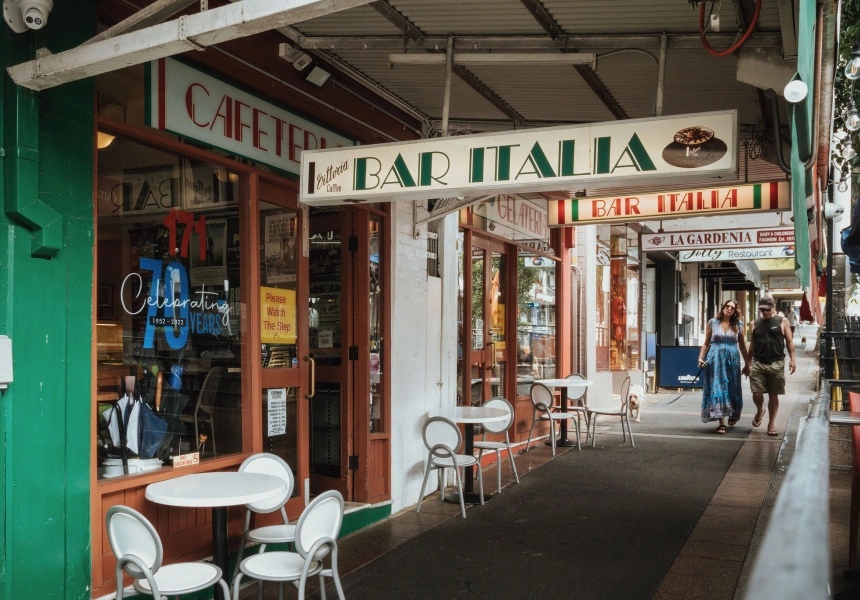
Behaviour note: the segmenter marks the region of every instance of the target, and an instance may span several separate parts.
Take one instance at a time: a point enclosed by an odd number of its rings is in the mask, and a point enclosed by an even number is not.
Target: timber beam
[[[29,89],[40,90],[146,62],[217,44],[358,6],[367,4],[372,0],[243,0],[238,2],[177,19],[26,62],[8,68],[7,72],[15,83]]]
[[[393,7],[385,0],[378,0],[371,3],[370,6],[400,30],[411,40],[420,41],[426,37],[424,33],[414,25],[404,16]]]
[[[129,33],[153,25],[160,23],[197,2],[197,0],[157,0],[157,1],[141,9],[129,17],[107,29],[82,44],[88,44],[115,37],[124,33]]]
[[[655,53],[660,51],[661,33],[651,34],[621,35],[566,35],[553,39],[543,36],[454,36],[454,51],[543,50],[563,50],[567,49],[610,50],[625,48],[635,48]],[[388,50],[392,51],[415,50],[445,51],[448,37],[428,36],[419,41],[401,36],[345,36],[329,37],[297,35],[293,40],[305,50]],[[667,34],[671,49],[676,50],[702,49],[701,37],[697,34]],[[745,44],[744,48],[781,48],[782,40],[780,34],[758,33],[751,36]],[[714,44],[730,45],[736,38],[736,34],[708,33],[708,39]]]

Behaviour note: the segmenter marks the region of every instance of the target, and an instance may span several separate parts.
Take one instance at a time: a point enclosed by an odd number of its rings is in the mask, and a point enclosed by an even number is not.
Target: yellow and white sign
[[[260,287],[261,315],[261,342],[268,344],[295,344],[297,339],[296,300],[296,291],[267,287]]]

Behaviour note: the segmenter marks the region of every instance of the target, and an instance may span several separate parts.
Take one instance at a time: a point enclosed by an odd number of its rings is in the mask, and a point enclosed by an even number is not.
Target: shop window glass
[[[626,350],[628,369],[641,369],[640,351],[641,343],[639,322],[640,312],[640,284],[642,275],[640,270],[639,235],[635,230],[627,228],[627,286],[626,295],[627,299],[626,306],[627,310],[626,317],[627,334],[626,338],[627,346]]]
[[[283,458],[290,467],[293,473],[298,473],[297,405],[299,388],[294,387],[284,388],[266,388],[262,389],[263,443],[264,451]],[[295,497],[299,495],[301,486],[295,485],[291,496]]]
[[[600,226],[597,231],[606,230],[604,238],[599,232],[596,247],[596,298],[595,302],[596,312],[596,362],[595,367],[596,371],[608,371],[610,367],[610,337],[611,321],[610,316],[611,312],[610,291],[610,250],[608,241],[608,227]]]
[[[297,255],[299,250],[297,235],[297,212],[260,201],[260,249],[261,355],[262,368],[298,368],[297,337]]]
[[[385,293],[381,267],[384,260],[382,238],[384,222],[379,216],[371,215],[369,225],[369,272],[370,300],[369,304],[370,314],[369,324],[370,334],[370,355],[369,359],[370,373],[370,433],[381,433],[385,431],[383,398],[384,374],[384,348],[383,329],[384,301]]]
[[[556,376],[556,294],[555,261],[520,248],[518,254],[517,279],[517,395],[527,395],[531,382],[536,378],[552,378]]]
[[[96,291],[97,351],[97,444],[99,478],[124,475],[123,446],[130,474],[171,464],[171,457],[198,450],[202,460],[242,451],[241,371],[243,344],[240,296],[240,230],[239,199],[246,197],[248,186],[244,176],[115,136],[98,154],[98,219]]]

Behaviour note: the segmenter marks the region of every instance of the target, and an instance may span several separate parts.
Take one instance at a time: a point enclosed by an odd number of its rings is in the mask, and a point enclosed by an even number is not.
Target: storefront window
[[[242,451],[241,371],[243,344],[240,295],[240,227],[239,200],[247,195],[247,178],[215,165],[207,164],[145,146],[131,140],[114,137],[98,151],[97,309],[97,449],[100,478],[136,473],[171,464],[171,457],[197,451],[201,460]]]
[[[627,370],[627,364],[627,240],[625,227],[613,227],[610,245],[611,260],[610,265],[610,319],[611,327],[610,352],[610,370]]]
[[[556,374],[556,308],[555,261],[520,248],[518,255],[518,268],[517,371],[518,391],[527,389],[527,385],[535,378],[553,378]]]
[[[598,226],[598,238],[596,246],[596,322],[595,326],[596,336],[596,362],[595,367],[596,371],[608,371],[610,367],[610,335],[611,321],[610,317],[611,311],[610,292],[611,288],[610,281],[610,261],[609,226]]]

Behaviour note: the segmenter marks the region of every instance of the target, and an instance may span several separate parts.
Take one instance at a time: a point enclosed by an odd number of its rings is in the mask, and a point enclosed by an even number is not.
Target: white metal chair
[[[485,450],[494,450],[496,454],[497,474],[497,489],[500,494],[502,490],[501,481],[501,457],[499,452],[503,449],[507,449],[516,482],[520,483],[514,460],[513,453],[510,445],[508,431],[514,420],[514,411],[512,406],[505,398],[495,397],[484,403],[482,407],[506,410],[509,416],[505,421],[489,422],[482,424],[484,432],[481,440],[474,443],[473,447],[480,450],[478,458],[479,463]],[[488,432],[494,434],[504,433],[505,441],[501,442],[488,441],[484,439]]]
[[[247,458],[239,468],[239,472],[244,472],[271,475],[282,479],[286,485],[286,491],[278,496],[269,500],[244,505],[247,509],[242,539],[233,575],[233,580],[237,577],[239,570],[239,565],[242,561],[246,544],[250,542],[260,544],[258,553],[263,553],[268,544],[281,543],[294,543],[296,530],[296,525],[290,525],[285,509],[285,504],[291,497],[294,487],[294,476],[289,466],[282,458],[270,453],[258,453]],[[283,524],[273,525],[250,529],[250,521],[252,513],[268,514],[279,510],[283,520]],[[262,582],[260,582],[260,592],[262,592]]]
[[[476,457],[456,453],[460,450],[462,443],[462,435],[458,427],[450,420],[440,416],[430,418],[423,424],[422,437],[425,445],[429,450],[423,481],[416,512],[420,511],[428,478],[431,470],[441,469],[440,495],[444,500],[445,482],[445,469],[454,468],[459,494],[462,518],[466,518],[465,505],[463,499],[462,478],[459,469],[477,465],[480,496],[480,504],[484,505],[484,495],[481,464]]]
[[[590,420],[587,410],[587,388],[584,386],[579,386],[572,388],[568,388],[568,393],[567,397],[569,402],[576,403],[571,406],[569,403],[568,410],[579,412],[584,416],[586,423],[586,441],[588,441],[588,433],[589,429],[588,425]],[[564,379],[576,381],[584,381],[587,379],[584,376],[578,373],[567,375]],[[579,426],[578,421],[576,426]]]
[[[134,589],[143,594],[151,595],[158,600],[165,596],[176,596],[188,594],[209,588],[217,584],[221,586],[225,600],[230,600],[229,587],[223,579],[221,570],[217,566],[202,562],[191,562],[163,565],[163,547],[159,536],[153,525],[139,512],[127,506],[118,505],[110,508],[106,516],[106,530],[112,551],[117,559],[116,572],[116,600],[124,600],[123,571],[134,578]]]
[[[625,423],[630,437],[631,446],[635,448],[632,432],[630,425],[628,409],[629,395],[631,384],[631,380],[629,376],[622,382],[620,398],[621,402],[620,409],[611,409],[589,408],[588,412],[590,419],[590,425],[592,429],[591,435],[592,447],[595,447],[596,427],[597,417],[602,415],[609,416],[619,416],[621,420],[623,439],[626,442],[626,435],[624,427]]]
[[[580,447],[580,437],[578,419],[576,413],[567,412],[563,413],[560,412],[556,413],[552,412],[554,401],[553,394],[549,387],[540,383],[534,382],[530,390],[530,395],[534,406],[533,421],[529,434],[527,445],[527,451],[531,448],[530,444],[534,428],[537,421],[550,421],[550,438],[553,456],[556,456],[556,442],[555,423],[568,419],[574,419],[577,424],[576,430],[578,447]]]
[[[184,422],[194,422],[195,431],[194,444],[199,443],[199,423],[209,423],[212,443],[213,456],[217,455],[215,440],[214,407],[215,398],[223,375],[226,371],[226,367],[213,367],[208,372],[199,392],[193,415],[181,415],[180,420]]]
[[[336,541],[341,528],[344,511],[344,500],[339,492],[332,490],[320,494],[303,511],[296,525],[295,540],[295,552],[272,552],[257,554],[244,559],[239,566],[240,571],[233,582],[234,598],[239,598],[240,583],[243,575],[263,581],[276,581],[280,584],[279,597],[283,599],[283,584],[291,581],[298,589],[298,597],[304,600],[307,577],[319,576],[321,599],[325,600],[325,577],[333,578],[339,600],[345,600],[338,572],[338,549]],[[324,568],[323,559],[331,554],[331,566],[328,570]]]

